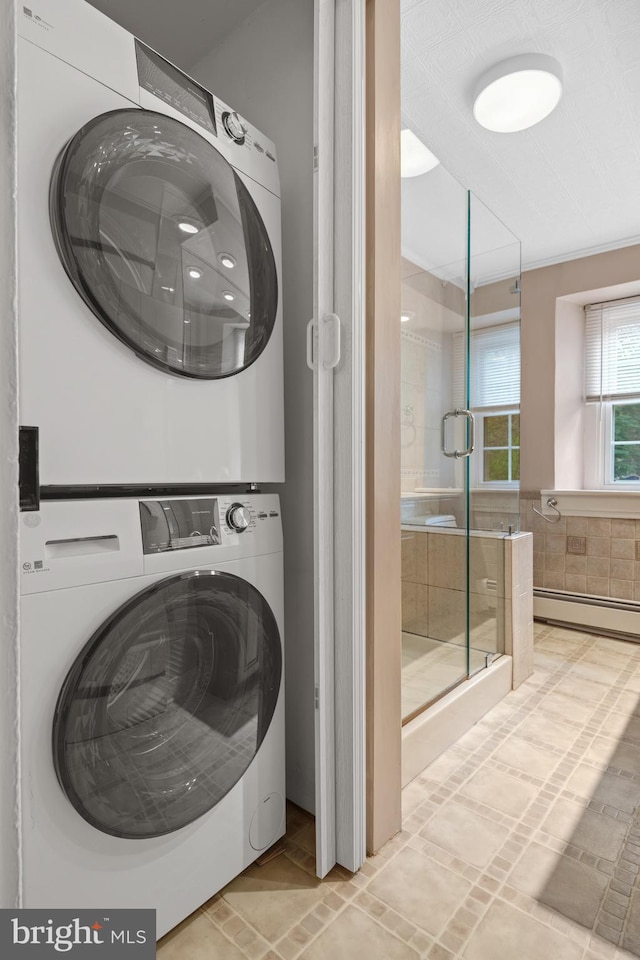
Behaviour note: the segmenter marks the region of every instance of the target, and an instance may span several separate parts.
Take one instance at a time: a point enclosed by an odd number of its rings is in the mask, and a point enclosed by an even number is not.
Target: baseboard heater
[[[640,602],[575,594],[563,591],[540,588],[534,588],[534,618],[556,625],[578,628],[584,631],[617,637],[640,643]]]

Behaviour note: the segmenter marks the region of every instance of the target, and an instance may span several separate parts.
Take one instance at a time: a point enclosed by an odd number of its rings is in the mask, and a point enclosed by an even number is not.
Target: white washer
[[[21,527],[21,708],[24,906],[42,908],[155,907],[159,937],[208,899],[283,834],[285,828],[282,537],[278,496],[257,495],[237,501],[224,497],[123,500],[47,501],[39,513],[23,513]]]
[[[279,177],[274,144],[226,105],[83,0],[35,0],[19,10],[18,89],[18,178],[20,422],[40,430],[40,482],[43,486],[217,484],[284,480],[280,201]]]

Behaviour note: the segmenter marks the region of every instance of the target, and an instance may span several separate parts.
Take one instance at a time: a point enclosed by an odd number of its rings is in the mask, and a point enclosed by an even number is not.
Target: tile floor
[[[158,960],[346,960],[427,960],[618,960],[640,956],[640,654],[638,645],[536,624],[536,673],[404,789],[404,829],[355,875],[336,867],[322,883],[314,877],[313,821],[301,811],[291,808],[284,853],[261,867],[254,865],[159,942]]]
[[[449,643],[404,631],[402,637],[401,707],[403,720],[408,717],[451,687],[465,675],[467,666],[466,647],[460,643],[453,642]],[[470,675],[485,667],[487,653],[483,650],[470,648]]]

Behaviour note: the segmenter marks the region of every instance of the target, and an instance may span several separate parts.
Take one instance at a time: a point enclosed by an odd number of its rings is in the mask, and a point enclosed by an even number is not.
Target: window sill
[[[510,483],[506,482],[502,483],[498,482],[492,483],[480,483],[474,486],[471,486],[470,491],[472,494],[500,492],[515,494],[519,493],[520,488],[518,483]]]
[[[551,517],[556,516],[555,511],[547,506],[547,497],[554,497],[557,501],[557,508],[563,516],[598,517],[627,519],[640,519],[640,490],[623,490],[619,491],[601,490],[541,490],[540,508],[544,515]]]

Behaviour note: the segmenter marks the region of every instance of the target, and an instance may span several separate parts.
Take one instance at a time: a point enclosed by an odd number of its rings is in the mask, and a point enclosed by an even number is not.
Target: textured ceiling
[[[530,266],[640,240],[640,0],[402,0],[402,108],[404,120],[439,158],[445,168],[474,193],[522,240],[523,265]],[[494,134],[478,126],[472,117],[472,92],[477,78],[498,61],[527,51],[549,54],[561,62],[564,73],[564,95],[556,110],[536,127],[514,134]],[[417,198],[430,174],[403,184],[403,217],[418,217]],[[424,259],[435,261],[436,251],[425,249]]]
[[[117,22],[177,65],[186,70],[221,42],[227,34],[253,13],[264,0],[87,0],[95,7]]]

